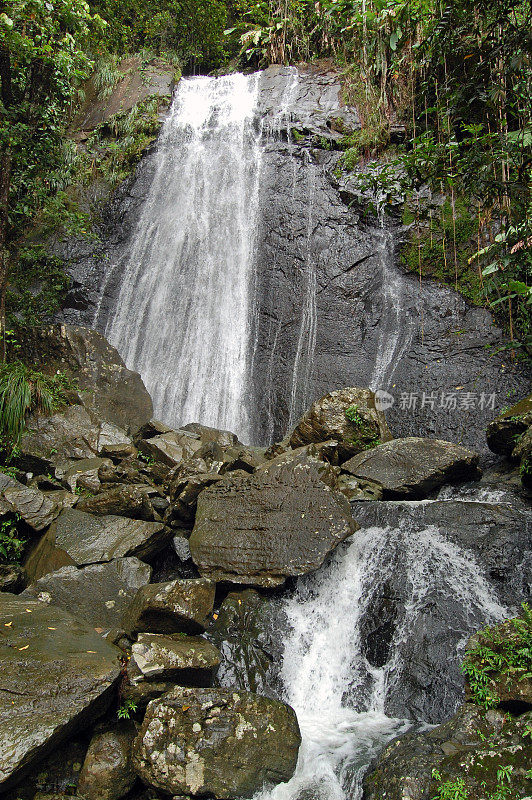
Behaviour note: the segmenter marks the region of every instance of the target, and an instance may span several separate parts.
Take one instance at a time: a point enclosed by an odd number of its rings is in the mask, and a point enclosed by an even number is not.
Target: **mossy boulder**
[[[513,452],[519,439],[527,430],[532,423],[532,395],[529,395],[511,408],[507,410],[488,425],[487,434],[487,442],[489,447],[492,452],[508,457],[513,457]]]
[[[427,732],[414,732],[396,739],[384,749],[364,781],[364,800],[431,800],[436,797],[439,787],[448,783],[462,788],[462,793],[444,795],[448,797],[465,797],[476,800],[492,800],[496,795],[515,798],[529,796],[532,791],[532,780],[526,776],[532,761],[532,740],[527,731],[532,729],[532,712],[513,719],[500,710],[487,710],[468,703],[461,706],[453,718]],[[502,785],[511,790],[511,794],[495,795]],[[500,779],[500,768],[507,768],[508,777]]]
[[[293,449],[304,445],[334,440],[338,442],[339,461],[344,461],[376,443],[390,440],[392,436],[386,422],[383,412],[376,407],[375,394],[369,389],[363,388],[346,388],[329,393],[314,403],[301,419],[290,436],[289,443]]]
[[[158,700],[150,703],[141,729],[133,747],[133,764],[142,781],[166,794],[197,797],[210,796],[223,800],[238,797],[249,798],[264,786],[288,781],[294,774],[301,737],[295,713],[290,707],[280,702],[242,691],[219,689],[190,689],[176,688]]]

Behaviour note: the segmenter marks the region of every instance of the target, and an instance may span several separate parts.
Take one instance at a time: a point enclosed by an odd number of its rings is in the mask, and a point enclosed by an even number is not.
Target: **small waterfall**
[[[312,238],[314,230],[314,221],[313,206],[315,190],[315,174],[316,166],[311,163],[310,156],[305,152],[305,167],[308,189],[308,205],[306,227],[305,250],[303,254],[302,289],[303,296],[300,327],[293,367],[291,392],[290,397],[288,426],[290,430],[294,426],[300,416],[310,403],[311,380],[313,371],[317,332],[317,311],[316,302],[317,280],[315,257]]]
[[[378,250],[382,273],[383,303],[375,362],[369,385],[374,390],[388,390],[391,384],[394,371],[411,342],[413,333],[412,321],[408,319],[408,313],[405,307],[404,288],[404,280],[395,263],[396,259],[394,242],[392,232],[386,229],[384,221],[384,210],[380,208],[379,213],[380,231],[381,235]]]
[[[237,74],[218,78],[201,77],[181,80],[157,147],[156,171],[133,238],[110,274],[108,285],[118,276],[121,287],[105,332],[130,367],[140,372],[154,400],[156,416],[173,425],[194,421],[234,431],[245,440],[250,438],[250,403],[248,381],[251,339],[253,267],[259,193],[260,161],[260,132],[256,120],[259,77]]]
[[[360,800],[363,776],[371,760],[387,741],[405,731],[413,724],[410,720],[389,718],[385,711],[387,699],[399,690],[405,667],[406,648],[429,604],[447,602],[453,597],[450,639],[455,645],[455,653],[449,652],[449,665],[441,663],[441,681],[462,655],[468,636],[483,625],[503,619],[506,613],[484,578],[472,555],[446,540],[444,534],[432,525],[422,531],[372,527],[356,533],[351,544],[339,548],[328,566],[316,574],[300,581],[296,592],[283,605],[291,627],[285,642],[282,670],[285,700],[295,708],[302,732],[302,744],[296,773],[291,780],[259,795],[260,800],[299,800],[310,797],[316,800]],[[364,617],[393,574],[399,574],[408,591],[403,613],[395,628],[387,662],[381,667],[372,666],[364,649],[362,630]]]

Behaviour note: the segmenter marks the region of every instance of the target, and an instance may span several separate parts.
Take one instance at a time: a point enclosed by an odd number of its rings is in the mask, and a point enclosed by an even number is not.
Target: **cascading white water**
[[[181,80],[158,143],[155,174],[132,241],[109,276],[121,275],[121,289],[105,332],[130,367],[140,372],[152,396],[157,416],[174,425],[195,421],[236,432],[243,440],[249,439],[248,369],[252,312],[250,302],[259,193],[260,161],[260,132],[255,124],[259,77],[237,74],[217,78],[201,77]]]
[[[459,652],[464,647],[468,632],[505,617],[506,611],[498,602],[471,554],[450,543],[438,529],[432,526],[423,531],[374,527],[357,532],[352,543],[339,549],[327,567],[299,584],[297,591],[284,605],[291,629],[285,643],[282,670],[285,700],[295,708],[302,732],[302,743],[296,773],[291,780],[259,795],[260,800],[294,800],[305,797],[322,800],[360,800],[364,772],[378,749],[391,738],[408,729],[410,721],[389,718],[384,711],[386,698],[400,686],[404,668],[403,649],[412,634],[428,600],[434,603],[456,596],[458,612],[453,624]],[[373,667],[365,657],[361,633],[361,622],[370,605],[394,573],[399,573],[409,590],[403,616],[395,631],[388,661],[382,668]]]

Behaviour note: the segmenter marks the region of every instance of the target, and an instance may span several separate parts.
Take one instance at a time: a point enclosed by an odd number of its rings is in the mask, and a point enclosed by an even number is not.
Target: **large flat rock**
[[[91,626],[104,630],[120,627],[122,616],[140,588],[149,583],[152,570],[150,566],[133,557],[116,559],[105,563],[89,565],[81,568],[74,566],[67,566],[45,575],[27,587],[21,596],[58,606],[72,614],[88,622]]]
[[[251,475],[230,476],[206,489],[199,495],[195,526],[190,539],[190,546],[192,557],[202,575],[213,580],[270,587],[282,585],[287,577],[305,574],[318,568],[333,548],[357,529],[346,498],[324,484],[318,472],[309,464],[286,464]]]
[[[27,769],[79,729],[85,726],[106,710],[112,699],[120,672],[118,658],[120,652],[101,638],[90,626],[58,608],[25,598],[21,599],[10,594],[0,593],[0,775],[0,791],[23,777]]]
[[[458,445],[441,440],[416,437],[407,437],[390,441],[354,456],[342,465],[342,469],[360,479],[376,483],[382,487],[384,498],[422,498],[435,489],[447,483],[475,480],[481,478],[481,472],[478,467],[479,457],[476,453]]]
[[[59,517],[42,538],[30,554],[25,565],[30,581],[34,581],[46,574],[65,566],[82,566],[106,561],[127,556],[148,557],[164,547],[168,540],[169,534],[162,523],[148,522],[110,515],[97,517],[75,509],[66,509]]]

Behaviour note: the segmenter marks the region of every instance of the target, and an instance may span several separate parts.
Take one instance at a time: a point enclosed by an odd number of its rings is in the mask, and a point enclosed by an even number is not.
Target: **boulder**
[[[217,429],[203,425],[199,423],[190,423],[183,426],[182,430],[190,432],[198,436],[202,445],[210,442],[214,442],[222,447],[230,447],[234,445],[241,445],[236,434],[229,431]]]
[[[20,565],[13,563],[11,564],[0,564],[0,592],[15,592],[19,591],[23,588],[25,581],[25,573]]]
[[[106,563],[89,565],[81,568],[73,566],[65,567],[45,575],[26,588],[20,597],[29,597],[57,606],[86,621],[101,632],[120,626],[122,617],[139,589],[149,583],[152,570],[150,566],[133,557],[116,559]]]
[[[95,413],[79,404],[74,404],[50,416],[34,416],[29,419],[27,427],[21,438],[16,463],[24,470],[36,473],[50,473],[56,467],[72,459],[91,459],[98,455],[105,447],[131,444],[125,432],[113,425],[101,420]]]
[[[193,433],[182,430],[177,430],[162,434],[149,439],[143,439],[137,440],[137,446],[139,451],[144,455],[155,460],[172,467],[180,463],[191,455],[200,448],[202,444],[199,438]]]
[[[132,645],[131,657],[144,677],[149,680],[172,680],[183,685],[200,686],[210,686],[216,671],[220,664],[221,654],[215,646],[206,640],[200,637],[177,634],[170,635],[146,633],[140,633],[137,642]]]
[[[101,482],[98,473],[100,468],[106,466],[112,466],[112,461],[107,458],[93,457],[95,458],[76,460],[69,465],[65,464],[63,469],[60,470],[62,476],[62,480],[66,483],[72,492],[75,492],[78,487],[93,492],[98,492],[101,486]]]
[[[267,468],[253,475],[233,473],[199,494],[195,525],[190,540],[191,554],[200,574],[213,580],[270,587],[282,585],[287,577],[305,574],[318,568],[334,547],[357,529],[346,498],[325,485],[317,471],[305,464],[274,466],[271,474]]]
[[[507,410],[493,421],[488,427],[486,435],[488,446],[492,452],[508,457],[511,457],[517,441],[521,435],[525,432],[532,423],[532,395],[529,395],[511,408]]]
[[[290,446],[294,449],[307,444],[336,440],[338,444],[338,455],[341,462],[362,451],[373,444],[387,441],[393,438],[388,428],[383,412],[376,408],[374,394],[371,390],[362,388],[346,388],[329,393],[313,404],[296,426],[289,439]]]
[[[151,584],[140,588],[125,614],[122,624],[127,633],[132,635],[141,632],[148,632],[170,634],[180,632],[195,634],[205,630],[212,612],[215,598],[215,584],[205,579],[177,580],[165,583]]]
[[[0,514],[8,513],[19,514],[26,523],[36,531],[41,531],[50,525],[61,513],[62,506],[36,488],[28,487],[3,472],[0,472]]]
[[[532,660],[530,656],[521,658],[521,668],[515,664],[515,653],[526,651],[532,636],[532,621],[519,617],[481,631],[472,636],[467,645],[465,663],[483,674],[482,693],[486,695],[489,704],[516,713],[521,713],[525,710],[532,711],[532,671],[530,667]],[[465,699],[474,702],[480,700],[476,695],[474,689],[466,678]],[[489,664],[493,664],[493,669],[486,669]],[[503,669],[498,668],[499,663],[504,665]]]
[[[170,534],[162,523],[133,520],[124,517],[112,516],[95,517],[76,509],[64,510],[29,555],[25,565],[29,580],[33,581],[64,566],[83,566],[127,556],[149,557],[165,547],[169,540]]]
[[[275,469],[282,471],[286,464],[291,467],[298,465],[309,467],[320,476],[321,480],[332,489],[337,488],[340,471],[339,467],[333,465],[337,459],[337,441],[307,445],[294,449],[290,449],[261,464],[257,468],[257,473],[266,469],[271,475]]]
[[[133,747],[133,764],[141,779],[148,784],[168,794],[191,796],[212,796],[219,798],[251,797],[264,786],[288,781],[294,773],[301,738],[295,712],[285,704],[246,692],[220,689],[190,689],[176,688],[158,700],[150,703],[142,727]]]
[[[276,698],[277,674],[282,663],[284,631],[279,630],[276,623],[279,616],[277,613],[279,600],[275,597],[265,596],[252,589],[245,589],[240,591],[229,593],[217,611],[213,615],[207,633],[208,638],[219,648],[223,657],[216,679],[219,684],[270,696]]]
[[[117,649],[107,643],[86,623],[77,619],[59,608],[9,594],[0,594],[0,616],[2,620],[2,634],[0,638],[1,683],[0,690],[0,792],[20,780],[33,765],[63,741],[104,713],[115,695],[115,687],[120,675]]]
[[[93,736],[88,749],[79,778],[76,794],[85,800],[119,800],[132,789],[136,779],[136,775],[131,766],[131,750],[136,731],[134,724],[129,722],[122,722],[115,729],[98,732]]]
[[[119,484],[100,492],[94,496],[82,498],[77,505],[78,510],[98,516],[113,515],[142,519],[149,521],[154,519],[154,513],[149,498],[152,489],[145,484]]]
[[[383,489],[381,484],[357,478],[347,473],[344,473],[339,476],[337,483],[337,487],[340,492],[345,495],[349,501],[364,501],[381,500],[383,495]]]
[[[413,437],[394,439],[357,455],[343,464],[342,469],[359,479],[375,483],[382,487],[384,498],[425,498],[429,492],[447,483],[462,481],[478,480],[482,474],[478,467],[479,455],[460,446],[444,441]]]
[[[197,504],[197,499],[200,493],[206,488],[223,479],[219,474],[211,472],[204,472],[199,474],[191,476],[180,481],[173,481],[170,487],[170,497],[173,503],[167,514],[167,519],[172,522],[178,521],[181,524],[193,526]]]
[[[26,338],[32,362],[41,361],[51,373],[60,370],[75,380],[82,405],[98,418],[125,431],[136,430],[151,419],[153,412],[152,402],[139,374],[128,369],[114,347],[97,330],[66,324],[61,324],[34,330],[32,339]]]
[[[532,713],[526,714],[514,719],[497,710],[487,710],[465,703],[449,721],[428,731],[411,733],[395,739],[383,751],[364,780],[364,800],[428,800],[445,795],[439,793],[439,788],[449,781],[455,783],[458,778],[463,781],[463,791],[451,797],[491,798],[500,796],[501,784],[498,773],[500,768],[509,765],[513,768],[504,785],[510,791],[502,796],[524,797],[529,795],[530,783],[525,776],[532,759],[532,744],[526,736],[527,727],[532,725]]]

